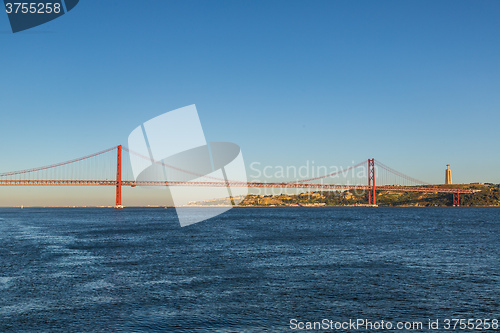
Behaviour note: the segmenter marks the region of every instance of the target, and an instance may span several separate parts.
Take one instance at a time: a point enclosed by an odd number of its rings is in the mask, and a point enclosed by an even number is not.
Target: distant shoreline
[[[376,207],[357,205],[333,205],[325,206],[327,205],[319,206],[214,206],[193,206],[182,206],[177,208],[221,208],[225,207],[240,208],[449,208],[456,208],[452,206],[420,206],[408,205],[390,206],[380,205]],[[19,206],[0,206],[0,209],[31,209],[35,208],[40,209],[69,208],[96,208],[115,209],[115,206],[25,206],[22,208]],[[124,209],[131,208],[154,208],[173,209],[177,207],[171,206],[124,206]],[[500,206],[490,205],[485,205],[481,206],[457,206],[464,208],[500,208]]]

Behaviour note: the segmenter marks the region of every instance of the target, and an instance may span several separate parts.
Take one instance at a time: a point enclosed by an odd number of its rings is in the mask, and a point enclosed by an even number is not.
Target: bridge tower
[[[460,206],[460,193],[458,189],[457,192],[453,193],[453,206],[457,206],[456,207]]]
[[[117,167],[116,188],[116,200],[115,209],[119,209],[123,208],[122,204],[122,200],[121,196],[122,192],[122,145],[118,145],[120,146],[117,146]]]
[[[375,174],[375,170],[374,159],[368,159],[368,186],[372,188],[369,191],[368,200],[370,205],[376,205],[376,195]]]

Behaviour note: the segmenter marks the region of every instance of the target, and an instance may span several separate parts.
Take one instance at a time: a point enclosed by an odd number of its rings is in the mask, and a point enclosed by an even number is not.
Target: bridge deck
[[[236,182],[192,182],[170,181],[130,181],[126,180],[122,182],[122,186],[179,186],[202,187],[225,187],[229,186],[234,187],[271,188],[296,188],[311,189],[334,190],[343,190],[347,189],[358,190],[371,190],[372,186],[364,185],[321,184],[290,183]],[[0,180],[0,186],[116,186],[117,182],[114,180]],[[478,192],[480,190],[449,188],[445,188],[431,185],[427,186],[401,186],[388,185],[384,186],[376,186],[376,190],[381,191],[414,192],[429,192],[470,194]]]

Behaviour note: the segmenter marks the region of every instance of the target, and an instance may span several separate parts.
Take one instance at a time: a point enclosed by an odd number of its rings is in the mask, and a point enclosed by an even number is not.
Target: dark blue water
[[[500,209],[490,208],[237,208],[215,219],[180,229],[173,209],[23,209],[0,209],[0,331],[95,332],[133,332],[148,331],[171,332],[293,332],[289,320],[320,321],[326,318],[335,321],[363,318],[375,321],[423,321],[451,318],[500,319]]]

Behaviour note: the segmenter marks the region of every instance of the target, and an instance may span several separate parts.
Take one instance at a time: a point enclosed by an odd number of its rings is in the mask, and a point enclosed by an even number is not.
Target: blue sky
[[[106,0],[102,1],[83,1],[69,13],[45,25],[12,35],[6,14],[0,16],[0,39],[2,43],[0,81],[0,153],[2,157],[0,172],[48,164],[89,154],[127,141],[128,134],[139,124],[164,112],[195,103],[208,141],[229,141],[240,144],[247,165],[256,161],[266,165],[302,165],[308,160],[320,165],[347,165],[373,157],[398,170],[433,183],[443,183],[445,164],[452,164],[454,182],[486,181],[500,183],[500,157],[498,153],[500,114],[500,3],[495,1],[155,1]]]

